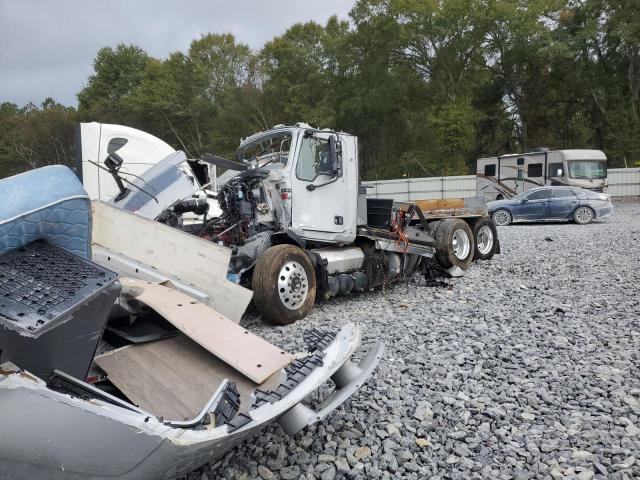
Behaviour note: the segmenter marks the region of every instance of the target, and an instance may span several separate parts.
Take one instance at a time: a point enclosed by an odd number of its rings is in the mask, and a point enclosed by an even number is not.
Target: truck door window
[[[543,171],[543,167],[542,163],[538,163],[534,164],[530,164],[528,165],[528,169],[527,176],[530,177],[542,177]]]
[[[115,152],[121,148],[127,143],[128,143],[128,139],[119,137],[113,137],[109,142],[107,148],[107,153],[110,154]]]
[[[298,161],[296,168],[296,174],[299,179],[309,181],[313,181],[319,175],[333,175],[330,155],[329,144],[328,140],[311,136],[303,138],[300,150]]]
[[[550,177],[559,177],[563,175],[563,164],[561,163],[550,163],[548,166],[548,171],[547,176]]]

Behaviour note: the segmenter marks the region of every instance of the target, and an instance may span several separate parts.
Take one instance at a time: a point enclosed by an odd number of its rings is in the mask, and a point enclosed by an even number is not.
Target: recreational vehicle
[[[485,197],[486,201],[506,199],[534,188],[547,185],[558,186],[572,186],[600,192],[606,192],[607,182],[606,156],[602,151],[581,149],[567,150],[556,150],[540,149],[533,152],[521,154],[512,154],[482,158],[477,161],[477,195]]]

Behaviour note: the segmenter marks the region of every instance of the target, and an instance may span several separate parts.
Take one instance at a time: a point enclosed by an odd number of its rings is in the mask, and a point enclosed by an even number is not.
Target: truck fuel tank
[[[353,246],[348,247],[331,247],[314,249],[310,250],[320,256],[326,263],[326,269],[328,274],[350,272],[358,270],[362,268],[364,261],[364,253],[359,247]]]

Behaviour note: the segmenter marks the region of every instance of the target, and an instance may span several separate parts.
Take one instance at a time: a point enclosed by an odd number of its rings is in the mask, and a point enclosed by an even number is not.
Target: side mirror
[[[111,151],[104,161],[105,166],[107,167],[109,171],[113,173],[119,171],[124,161],[117,153]]]
[[[556,176],[561,177],[563,173],[562,169],[557,169]]]
[[[339,174],[342,164],[341,146],[338,140],[337,135],[331,135],[329,138],[329,152],[331,163],[332,172],[335,174]]]
[[[126,196],[129,191],[128,189],[124,187],[122,179],[118,174],[119,171],[124,161],[116,152],[111,152],[104,161],[104,163],[107,168],[115,181],[120,192],[114,200],[116,203],[121,200]]]
[[[526,197],[522,199],[521,202],[521,203],[525,203],[529,201],[528,197]]]

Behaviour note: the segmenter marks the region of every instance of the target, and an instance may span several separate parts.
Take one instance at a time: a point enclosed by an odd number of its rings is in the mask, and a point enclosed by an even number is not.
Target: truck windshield
[[[286,165],[289,156],[289,152],[291,145],[291,132],[279,132],[279,133],[258,139],[252,143],[242,146],[237,153],[238,161],[245,162],[257,162],[259,167],[271,163],[280,162]]]
[[[600,161],[581,160],[579,161],[574,161],[568,162],[568,173],[570,178],[581,179],[603,179],[607,177],[606,162]]]

